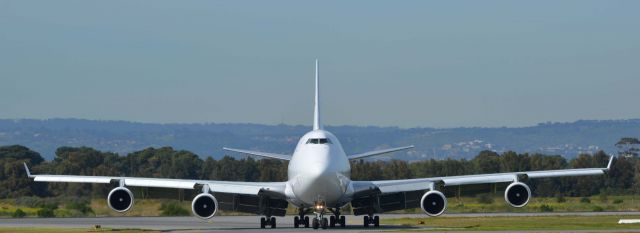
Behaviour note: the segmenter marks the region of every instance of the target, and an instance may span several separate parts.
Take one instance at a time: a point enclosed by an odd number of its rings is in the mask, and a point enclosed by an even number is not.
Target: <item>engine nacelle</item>
[[[192,202],[192,210],[195,216],[204,219],[209,219],[213,217],[216,213],[218,209],[218,203],[216,198],[212,195],[208,193],[201,193],[194,198]]]
[[[128,189],[124,187],[117,187],[111,191],[108,195],[107,202],[109,207],[115,211],[121,213],[130,210],[133,205],[134,199],[132,192]]]
[[[424,194],[421,199],[420,204],[421,209],[429,216],[438,216],[442,214],[446,209],[447,204],[447,200],[443,193],[435,190],[431,190]]]
[[[529,187],[525,184],[520,182],[514,182],[507,187],[505,191],[505,201],[512,206],[518,208],[523,207],[528,204],[531,196],[531,192]]]

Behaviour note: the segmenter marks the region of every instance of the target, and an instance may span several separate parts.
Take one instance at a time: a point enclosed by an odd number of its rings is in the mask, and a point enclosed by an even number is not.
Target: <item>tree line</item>
[[[283,181],[287,179],[287,161],[264,159],[255,159],[251,157],[237,158],[226,156],[218,160],[211,158],[202,159],[194,153],[169,147],[149,148],[124,155],[100,151],[87,147],[61,147],[57,149],[53,160],[45,161],[39,153],[19,145],[0,147],[0,198],[14,198],[26,196],[52,197],[69,196],[88,197],[104,197],[114,185],[89,184],[51,183],[34,182],[27,178],[22,163],[25,162],[30,166],[32,173],[104,176],[121,176],[240,181]],[[401,179],[521,171],[595,167],[605,167],[610,156],[601,151],[594,154],[582,154],[570,160],[558,155],[550,155],[507,152],[501,154],[491,151],[482,151],[472,159],[452,159],[438,160],[432,159],[416,162],[408,162],[400,160],[379,161],[373,160],[352,160],[352,180],[374,180]],[[573,177],[540,179],[527,181],[536,196],[589,196],[605,192],[613,194],[631,194],[640,192],[640,162],[634,157],[619,156],[615,159],[611,169],[605,176]]]

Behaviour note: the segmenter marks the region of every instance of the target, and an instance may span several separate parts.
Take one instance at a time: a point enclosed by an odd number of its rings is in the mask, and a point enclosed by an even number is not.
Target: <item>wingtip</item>
[[[23,162],[24,167],[28,177],[31,178],[33,177],[31,174],[29,169],[26,163],[27,162]]]
[[[608,163],[606,168],[608,171],[611,167],[613,160],[615,156],[613,155],[611,155]]]

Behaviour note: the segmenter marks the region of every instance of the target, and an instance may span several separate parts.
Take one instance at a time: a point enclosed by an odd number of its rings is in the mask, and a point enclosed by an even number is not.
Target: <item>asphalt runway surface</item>
[[[24,227],[47,228],[67,228],[90,229],[95,225],[99,225],[104,228],[125,229],[144,229],[159,230],[165,232],[287,232],[315,231],[311,228],[293,228],[293,216],[277,217],[277,229],[260,229],[259,224],[260,216],[218,216],[207,221],[198,219],[194,217],[108,217],[86,218],[34,218],[12,219],[0,219],[0,227]],[[638,212],[576,212],[572,213],[484,213],[462,214],[446,214],[439,217],[469,217],[492,216],[511,216],[515,217],[538,216],[581,215],[587,216],[608,215],[620,215],[622,219],[626,215],[638,215]],[[403,226],[381,224],[380,228],[363,228],[362,216],[355,216],[347,215],[347,228],[338,227],[325,230],[318,229],[323,232],[367,232],[413,230],[429,230],[429,228],[415,228]],[[407,217],[415,218],[426,217],[421,214],[381,214],[380,219],[402,218]],[[565,231],[569,232],[593,232],[591,231]]]

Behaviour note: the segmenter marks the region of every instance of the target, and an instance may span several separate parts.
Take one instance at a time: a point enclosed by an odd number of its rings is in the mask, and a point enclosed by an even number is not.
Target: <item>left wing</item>
[[[398,151],[403,150],[414,148],[414,146],[412,145],[410,146],[402,147],[379,150],[373,151],[357,154],[347,156],[349,160],[358,159],[373,156],[389,153]]]
[[[476,184],[496,183],[517,181],[523,178],[545,178],[554,177],[577,176],[601,175],[610,169],[614,156],[611,156],[606,167],[602,168],[591,168],[569,169],[533,171],[484,174],[455,176],[411,179],[399,180],[364,181],[352,181],[355,186],[379,189],[381,193],[403,192],[421,190],[431,189],[435,183],[441,183],[445,186],[450,186]]]
[[[352,181],[348,187],[352,195],[350,201],[354,215],[360,215],[385,212],[410,208],[420,208],[430,216],[437,216],[443,213],[446,208],[446,198],[444,194],[436,189],[436,185],[449,186],[496,183],[512,182],[505,192],[505,199],[509,198],[508,203],[515,207],[522,207],[528,203],[530,195],[530,188],[519,181],[519,179],[573,176],[600,175],[610,169],[613,159],[612,155],[607,166],[603,168],[591,168],[517,172],[471,175],[427,178],[396,180],[368,181]]]

